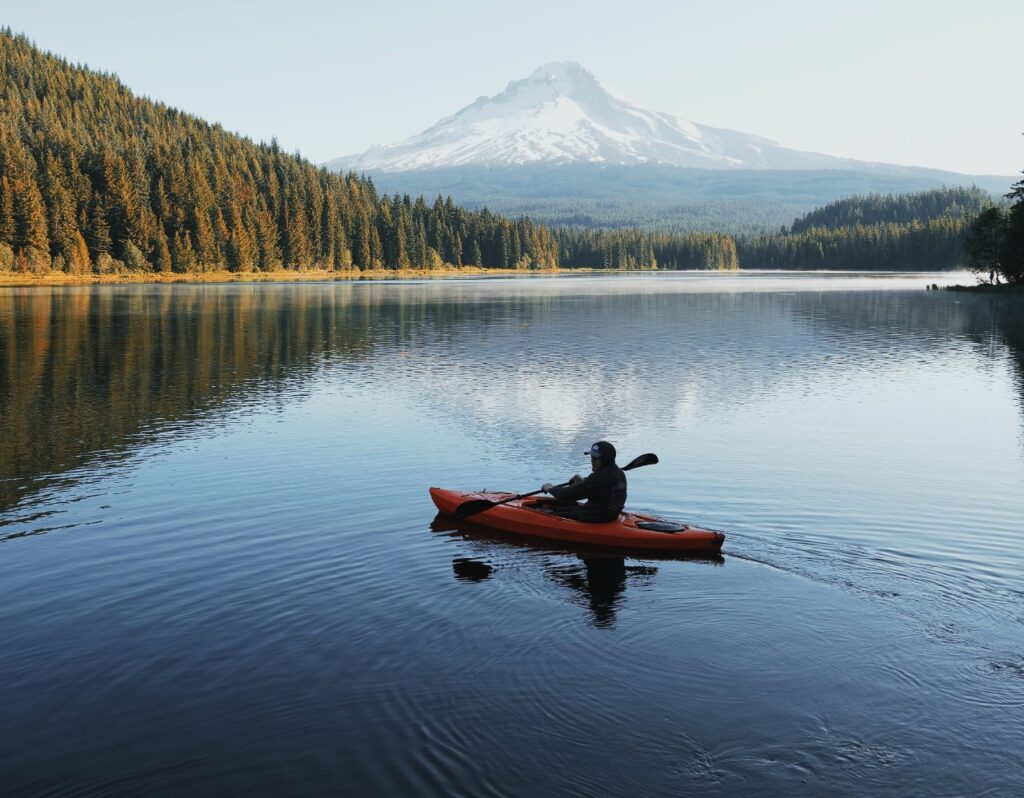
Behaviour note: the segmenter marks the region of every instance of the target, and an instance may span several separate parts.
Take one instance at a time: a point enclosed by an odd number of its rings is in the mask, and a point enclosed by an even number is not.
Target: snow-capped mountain
[[[499,95],[481,98],[421,133],[397,144],[374,147],[364,153],[335,159],[326,165],[333,169],[400,171],[437,167],[515,165],[543,163],[584,163],[614,165],[653,164],[682,167],[783,169],[850,168],[860,162],[789,149],[767,139],[734,131],[703,126],[637,105],[610,92],[589,71],[573,61],[544,64],[525,79],[511,82]]]

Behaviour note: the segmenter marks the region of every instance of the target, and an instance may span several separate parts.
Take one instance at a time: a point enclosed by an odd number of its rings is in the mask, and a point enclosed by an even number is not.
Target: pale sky
[[[147,2],[140,0],[0,0],[0,24],[25,34],[41,48],[120,77],[131,89],[261,141],[276,136],[283,148],[319,162],[411,136],[483,95],[493,95],[548,61],[577,60],[613,91],[648,107],[699,123],[766,136],[786,146],[847,157],[981,174],[1013,175],[1024,169],[1024,97],[1014,56],[1024,44],[1024,0],[865,0],[855,3],[796,0],[707,0],[700,2],[514,0],[335,2],[250,0]]]

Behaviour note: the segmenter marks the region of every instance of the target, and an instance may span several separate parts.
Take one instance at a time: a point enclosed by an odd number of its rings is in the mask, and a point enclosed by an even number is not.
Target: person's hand
[[[541,489],[542,491],[546,493],[550,493],[551,489],[555,486],[551,483],[544,483]]]
[[[569,481],[570,485],[575,485],[585,480],[584,478],[578,474],[575,474]]]

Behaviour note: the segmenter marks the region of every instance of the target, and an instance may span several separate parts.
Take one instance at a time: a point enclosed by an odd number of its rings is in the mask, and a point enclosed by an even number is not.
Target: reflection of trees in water
[[[86,463],[95,452],[110,456],[129,444],[146,443],[167,424],[196,416],[257,392],[286,393],[289,398],[302,391],[301,383],[288,380],[328,360],[344,365],[371,360],[380,345],[400,346],[413,340],[436,340],[471,316],[477,325],[486,325],[489,317],[468,305],[426,304],[410,293],[408,302],[354,285],[324,287],[280,286],[63,289],[0,292],[0,482],[0,510],[15,503],[19,497],[46,484],[54,475]]]
[[[1022,409],[1024,412],[1024,297],[1012,297],[1004,299],[993,300],[993,327],[1006,345],[1014,360],[1018,390],[1021,397]]]
[[[903,296],[880,292],[858,294],[828,293],[803,296],[793,302],[794,314],[810,327],[830,336],[840,335],[844,340],[872,338],[895,343],[898,339],[903,354],[928,354],[951,340],[964,339],[977,344],[981,354],[997,358],[1010,354],[1022,413],[1024,413],[1024,297],[979,295],[963,292],[935,291],[924,297],[917,295]]]
[[[964,335],[979,345],[984,352],[1000,357],[1004,347],[1011,360],[1021,413],[1024,417],[1024,296],[993,297],[958,294],[958,300],[970,322]]]
[[[928,351],[951,336],[1006,344],[1024,385],[1024,335],[1019,298],[988,298],[938,292],[913,294],[828,292],[791,294],[667,293],[635,289],[616,294],[615,282],[564,281],[559,285],[540,281],[364,285],[111,287],[4,291],[0,299],[0,510],[102,451],[105,457],[149,441],[163,428],[264,394],[285,401],[302,392],[305,376],[324,366],[353,371],[381,363],[392,379],[404,380],[426,404],[448,410],[457,395],[463,424],[507,442],[529,440],[539,447],[558,445],[597,418],[604,429],[628,429],[637,424],[657,427],[673,416],[681,400],[715,404],[759,401],[758,385],[769,390],[775,376],[797,364],[803,369],[835,369],[827,358],[838,342],[870,335],[910,353]],[[555,410],[544,422],[545,396]]]
[[[1024,444],[1024,297],[1018,296],[998,300],[993,307],[993,326],[1004,343],[1013,359],[1018,398],[1022,418],[1021,439]]]
[[[432,283],[403,285],[98,287],[0,291],[0,452],[0,509],[11,506],[23,495],[50,483],[56,475],[87,463],[96,452],[112,457],[129,445],[144,444],[167,425],[195,417],[258,393],[279,394],[284,401],[303,390],[301,380],[289,380],[329,364],[343,369],[381,360],[388,354],[405,355],[398,378],[410,377],[424,394],[441,385],[445,401],[451,402],[450,381],[472,362],[495,378],[494,362],[510,363],[522,357],[523,330],[551,321],[567,351],[586,353],[595,350],[590,313],[619,315],[622,330],[601,347],[644,350],[641,318],[664,310],[664,300],[651,296],[587,296],[587,315],[566,319],[566,305],[580,298],[531,289],[526,283],[499,286]],[[490,390],[501,406],[517,388],[514,381]],[[478,369],[469,366],[465,377],[477,384]],[[565,365],[561,355],[550,371],[555,375]]]

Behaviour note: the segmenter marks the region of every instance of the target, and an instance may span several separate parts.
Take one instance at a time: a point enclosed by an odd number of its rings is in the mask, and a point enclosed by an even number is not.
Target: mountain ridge
[[[329,170],[364,173],[381,191],[457,196],[464,205],[514,215],[525,214],[542,223],[618,227],[634,226],[675,231],[710,230],[739,233],[778,229],[804,213],[853,194],[904,193],[938,188],[975,185],[998,196],[1007,192],[1015,176],[967,175],[930,168],[869,162],[789,149],[765,137],[692,123],[673,115],[647,109],[608,90],[593,74],[575,62],[552,62],[535,69],[527,78],[512,81],[497,95],[483,96],[404,141],[324,163]]]

